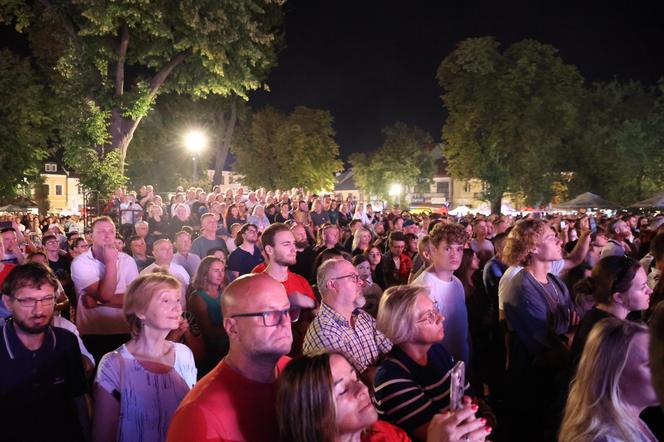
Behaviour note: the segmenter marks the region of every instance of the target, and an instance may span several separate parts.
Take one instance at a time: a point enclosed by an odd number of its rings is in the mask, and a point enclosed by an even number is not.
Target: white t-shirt
[[[441,313],[444,317],[444,336],[442,343],[445,348],[457,361],[462,360],[468,365],[470,357],[469,337],[468,314],[465,302],[465,294],[463,286],[460,280],[456,277],[452,275],[452,280],[448,282],[440,279],[433,273],[429,271],[425,271],[413,281],[413,284],[423,285],[430,288],[430,297],[437,302]]]
[[[146,369],[123,345],[115,351],[104,355],[100,362],[95,382],[106,391],[117,398],[119,393],[120,413],[117,437],[117,441],[127,441],[158,442],[165,441],[169,424],[179,404],[195,383],[197,372],[192,352],[187,346],[173,342],[175,354],[175,362],[171,370],[165,373],[155,373]]]
[[[504,310],[503,306],[504,302],[504,293],[507,282],[510,280],[524,268],[520,266],[509,266],[503,274],[499,282],[498,290],[499,304],[499,309]],[[549,273],[550,273],[558,277],[562,271],[564,267],[565,261],[564,259],[560,259],[552,262],[551,267]]]
[[[185,268],[178,264],[172,262],[169,266],[168,272],[173,276],[179,280],[182,286],[181,295],[181,303],[183,310],[186,310],[186,295],[190,279],[189,275]],[[162,267],[154,263],[141,270],[140,275],[145,275],[153,272]]]
[[[52,323],[53,326],[62,328],[67,330],[71,332],[76,336],[79,346],[82,355],[88,359],[92,364],[93,367],[96,363],[94,357],[89,352],[85,346],[76,327],[73,323],[66,319],[59,316],[53,316]]]
[[[105,270],[105,265],[93,257],[91,248],[74,259],[71,265],[71,276],[75,286],[78,302],[76,324],[81,334],[100,334],[104,335],[115,334],[129,334],[129,327],[125,319],[121,308],[100,306],[90,309],[86,308],[81,301],[81,296],[85,293],[85,289],[92,284],[101,280]],[[118,264],[116,294],[124,294],[128,286],[138,275],[137,264],[132,257],[124,253],[118,253]]]

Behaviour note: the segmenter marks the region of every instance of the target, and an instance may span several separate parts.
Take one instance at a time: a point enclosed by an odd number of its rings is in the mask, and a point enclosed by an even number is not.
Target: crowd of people
[[[4,440],[29,441],[459,441],[654,441],[664,437],[664,420],[651,379],[664,364],[649,360],[650,324],[664,324],[664,216],[621,213],[532,214],[522,217],[471,215],[459,218],[438,213],[411,213],[396,206],[375,212],[371,205],[331,194],[317,195],[297,189],[285,191],[180,189],[166,202],[148,185],[134,192],[118,189],[110,199],[104,214],[85,226],[78,217],[11,216],[0,231],[0,280],[2,284],[0,358],[0,410]],[[653,342],[654,354],[664,354],[663,343]]]

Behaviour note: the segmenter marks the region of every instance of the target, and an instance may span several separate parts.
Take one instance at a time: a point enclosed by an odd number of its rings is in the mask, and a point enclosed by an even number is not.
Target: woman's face
[[[371,275],[371,271],[370,264],[368,261],[363,261],[363,262],[357,265],[356,268],[357,271],[359,276],[365,281],[369,279]]]
[[[419,293],[415,302],[413,323],[415,327],[415,333],[413,337],[413,341],[419,344],[431,344],[442,341],[444,335],[444,329],[443,324],[444,318],[439,312],[438,308],[425,293]]]
[[[649,307],[650,301],[650,297],[653,291],[647,284],[647,275],[641,266],[637,271],[628,291],[622,294],[626,309],[630,311],[638,311],[645,310]]]
[[[225,257],[224,255],[223,262],[216,261],[211,264],[208,270],[206,279],[209,285],[219,286],[222,284],[224,277]]]
[[[362,245],[367,246],[369,243],[371,239],[371,234],[367,231],[361,231],[359,232],[360,236],[360,239],[359,244]]]
[[[342,355],[330,355],[330,367],[333,383],[333,394],[335,405],[337,436],[349,435],[360,432],[374,423],[377,419],[377,413],[373,405],[366,386],[359,380],[354,369]]]
[[[375,266],[379,264],[381,260],[382,256],[379,249],[374,247],[369,250],[368,254],[369,260],[371,265]]]
[[[182,312],[181,297],[181,291],[174,289],[162,289],[156,294],[152,298],[141,318],[145,323],[145,325],[151,328],[166,331],[174,330],[178,328]]]
[[[234,217],[238,217],[239,215],[239,210],[237,206],[235,206],[231,208],[231,215]]]
[[[637,408],[643,408],[657,404],[657,398],[652,384],[648,353],[649,337],[648,333],[640,333],[634,337],[627,354],[627,358],[625,367],[619,382],[619,387],[626,403]]]
[[[187,216],[187,210],[185,207],[181,206],[179,206],[176,210],[176,215],[179,219],[184,220],[186,220]]]
[[[471,268],[474,272],[475,271],[479,269],[480,262],[478,257],[476,253],[473,253],[471,261]]]

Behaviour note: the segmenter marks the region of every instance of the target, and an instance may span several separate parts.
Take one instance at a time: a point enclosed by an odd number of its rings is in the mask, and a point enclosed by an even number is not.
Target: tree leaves
[[[429,180],[434,172],[431,151],[433,147],[433,141],[430,135],[416,126],[410,126],[402,122],[398,122],[383,129],[384,141],[382,146],[377,150],[367,154],[357,153],[350,156],[349,160],[352,166],[354,179],[359,187],[381,198],[386,198],[391,184],[396,183],[406,186],[415,186],[420,179]]]
[[[548,201],[552,193],[552,184],[559,178],[557,166],[558,153],[573,134],[578,114],[578,104],[582,94],[583,79],[574,66],[566,65],[556,54],[556,49],[533,40],[525,40],[514,44],[501,53],[497,42],[491,37],[465,39],[440,65],[437,76],[443,91],[443,102],[449,114],[443,129],[444,150],[452,175],[461,178],[479,178],[487,183],[485,197],[492,200],[494,209],[499,208],[499,200],[505,192],[523,192],[530,202]]]
[[[333,118],[328,111],[299,106],[291,114],[285,115],[271,107],[267,107],[255,113],[248,124],[244,127],[232,148],[236,156],[235,170],[244,176],[243,181],[247,186],[285,189],[293,187],[302,187],[313,191],[328,190],[334,186],[334,174],[342,170],[342,164],[339,158],[339,148],[334,139]]]

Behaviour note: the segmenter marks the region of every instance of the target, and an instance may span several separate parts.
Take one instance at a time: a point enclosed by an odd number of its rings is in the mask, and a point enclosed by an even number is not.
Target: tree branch
[[[151,81],[150,86],[150,93],[153,97],[174,69],[176,67],[183,62],[187,55],[186,51],[178,53],[167,65],[157,72]]]
[[[129,41],[129,31],[127,25],[125,24],[122,29],[122,34],[118,50],[118,58],[116,67],[115,78],[115,96],[120,98],[123,94],[124,90],[124,78],[125,74],[124,70],[125,64]]]

